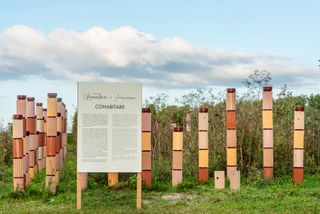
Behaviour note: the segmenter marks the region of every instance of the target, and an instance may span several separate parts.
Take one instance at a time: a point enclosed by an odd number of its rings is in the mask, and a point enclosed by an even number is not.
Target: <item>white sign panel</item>
[[[77,87],[78,93],[78,122],[77,155],[77,172],[141,172],[141,119],[142,87],[140,83],[123,83],[79,82]]]

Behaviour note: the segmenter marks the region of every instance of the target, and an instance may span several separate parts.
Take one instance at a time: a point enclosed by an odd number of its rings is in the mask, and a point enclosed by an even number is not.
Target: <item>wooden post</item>
[[[174,187],[178,185],[182,182],[183,176],[182,170],[183,164],[183,128],[181,127],[175,127],[173,131],[173,148],[172,167],[172,186]]]
[[[151,134],[151,112],[149,108],[142,108],[142,181],[145,182],[146,186],[151,187],[152,185],[152,155]]]
[[[208,171],[209,161],[208,132],[208,108],[200,108],[199,110],[198,125],[198,142],[199,156],[198,163],[199,169],[198,173],[199,181],[207,181],[209,177],[209,169]]]
[[[109,172],[108,174],[107,172],[108,181],[108,185],[111,186],[118,184],[118,173],[114,172]]]
[[[236,114],[235,95],[236,89],[234,88],[229,88],[227,89],[226,102],[226,127],[227,131],[226,144],[227,149],[226,147],[227,153],[226,151],[227,163],[227,175],[229,178],[229,174],[233,171],[237,171],[237,149],[236,128]]]
[[[76,199],[77,197],[76,201],[77,199],[77,209],[80,210],[82,206],[82,195],[81,180],[81,176],[82,178],[81,174],[83,173],[77,172],[77,194]]]
[[[269,179],[273,178],[274,165],[273,160],[273,122],[272,101],[272,87],[268,86],[269,87],[263,87],[263,103],[262,107],[263,111],[262,113],[263,117],[262,119],[263,127],[263,161],[264,177]]]
[[[304,107],[300,106],[295,107],[294,120],[294,133],[293,160],[293,179],[294,183],[298,184],[303,182],[304,180],[304,128]]]
[[[137,194],[136,205],[137,209],[141,209],[142,205],[142,181],[141,174],[139,171],[137,174]]]

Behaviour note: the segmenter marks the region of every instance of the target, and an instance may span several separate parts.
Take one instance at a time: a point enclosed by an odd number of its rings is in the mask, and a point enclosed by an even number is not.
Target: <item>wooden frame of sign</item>
[[[77,154],[77,209],[81,209],[82,205],[82,175],[85,173],[95,172],[108,173],[137,172],[137,194],[136,207],[140,210],[142,203],[142,181],[141,177],[142,165],[142,148],[141,129],[142,119],[141,115],[142,87],[141,83],[116,83],[90,82],[78,82],[77,87],[78,101],[78,131]]]

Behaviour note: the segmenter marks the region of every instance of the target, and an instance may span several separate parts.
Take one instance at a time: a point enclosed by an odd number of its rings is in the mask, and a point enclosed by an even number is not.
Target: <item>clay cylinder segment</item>
[[[17,96],[16,107],[16,114],[21,114],[24,119],[26,116],[26,95],[19,95]]]
[[[225,187],[225,172],[223,171],[215,171],[214,173],[215,189],[224,189]]]
[[[173,138],[173,148],[174,152],[176,150],[183,150],[183,129],[180,127],[176,127],[175,129],[174,127]]]
[[[35,134],[36,130],[36,122],[35,117],[31,118],[32,117],[28,117],[27,119],[26,117],[26,132],[30,134]]]
[[[57,115],[57,94],[55,93],[48,93],[47,104],[47,116],[50,117],[56,117]]]
[[[13,133],[13,138],[23,138],[24,136],[24,127],[22,115],[18,114],[14,115],[13,116],[13,122],[12,126],[13,125],[12,129]]]
[[[57,118],[55,117],[48,117],[47,119],[46,126],[47,130],[46,131],[47,136],[53,137],[57,136]]]
[[[237,146],[236,131],[235,129],[231,130],[227,130],[226,143],[228,148],[235,148]]]
[[[151,149],[151,132],[142,132],[142,150],[145,151],[150,151]]]
[[[201,131],[208,131],[208,109],[205,108],[205,110],[199,111],[199,117],[198,130]]]
[[[172,167],[172,169],[177,170],[182,170],[183,164],[183,152],[181,151],[173,151]]]
[[[13,139],[13,158],[23,158],[23,139],[21,138],[19,139]]]
[[[236,129],[236,112],[234,111],[227,111],[226,114],[226,128],[229,129]]]
[[[206,150],[199,150],[199,167],[202,168],[208,168],[209,153],[207,148]]]
[[[203,131],[199,132],[198,133],[198,141],[199,149],[208,149],[208,132],[206,131],[203,132]]]
[[[149,108],[143,108],[142,111],[142,132],[151,132],[151,112]]]
[[[43,119],[43,104],[41,103],[36,103],[36,119]]]
[[[26,109],[26,118],[30,117],[33,118],[35,117],[35,104],[34,99],[35,101],[34,97],[29,97],[27,98]]]
[[[46,155],[49,156],[54,157],[56,153],[56,137],[51,137],[47,136],[46,139]]]

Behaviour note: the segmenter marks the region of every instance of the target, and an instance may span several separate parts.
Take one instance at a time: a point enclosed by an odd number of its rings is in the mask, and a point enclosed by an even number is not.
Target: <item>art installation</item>
[[[198,138],[199,158],[199,167],[198,176],[200,181],[207,181],[209,177],[209,157],[208,136],[208,108],[200,108],[199,111],[199,116],[198,121],[199,119],[198,126]]]
[[[151,112],[149,108],[142,108],[142,180],[145,184],[146,186],[151,187],[152,185],[152,154],[151,135],[152,135],[151,128]]]
[[[182,183],[183,173],[182,168],[183,170],[183,128],[181,127],[175,127],[173,130],[173,135],[172,154],[172,186],[175,187],[181,183]]]
[[[272,101],[272,87],[268,86],[267,87],[263,87],[263,94],[262,113],[263,135],[263,167],[264,177],[267,178],[273,178],[273,169],[274,165],[273,160],[273,122]]]
[[[229,174],[233,171],[237,171],[237,148],[236,127],[236,111],[235,98],[235,94],[236,90],[233,88],[229,88],[227,89],[226,102],[226,127],[227,131],[226,142],[226,147],[227,153],[226,151],[227,167],[227,175],[229,178]]]
[[[294,116],[294,136],[293,157],[293,181],[298,184],[303,182],[304,180],[304,107],[298,105],[295,109]]]

